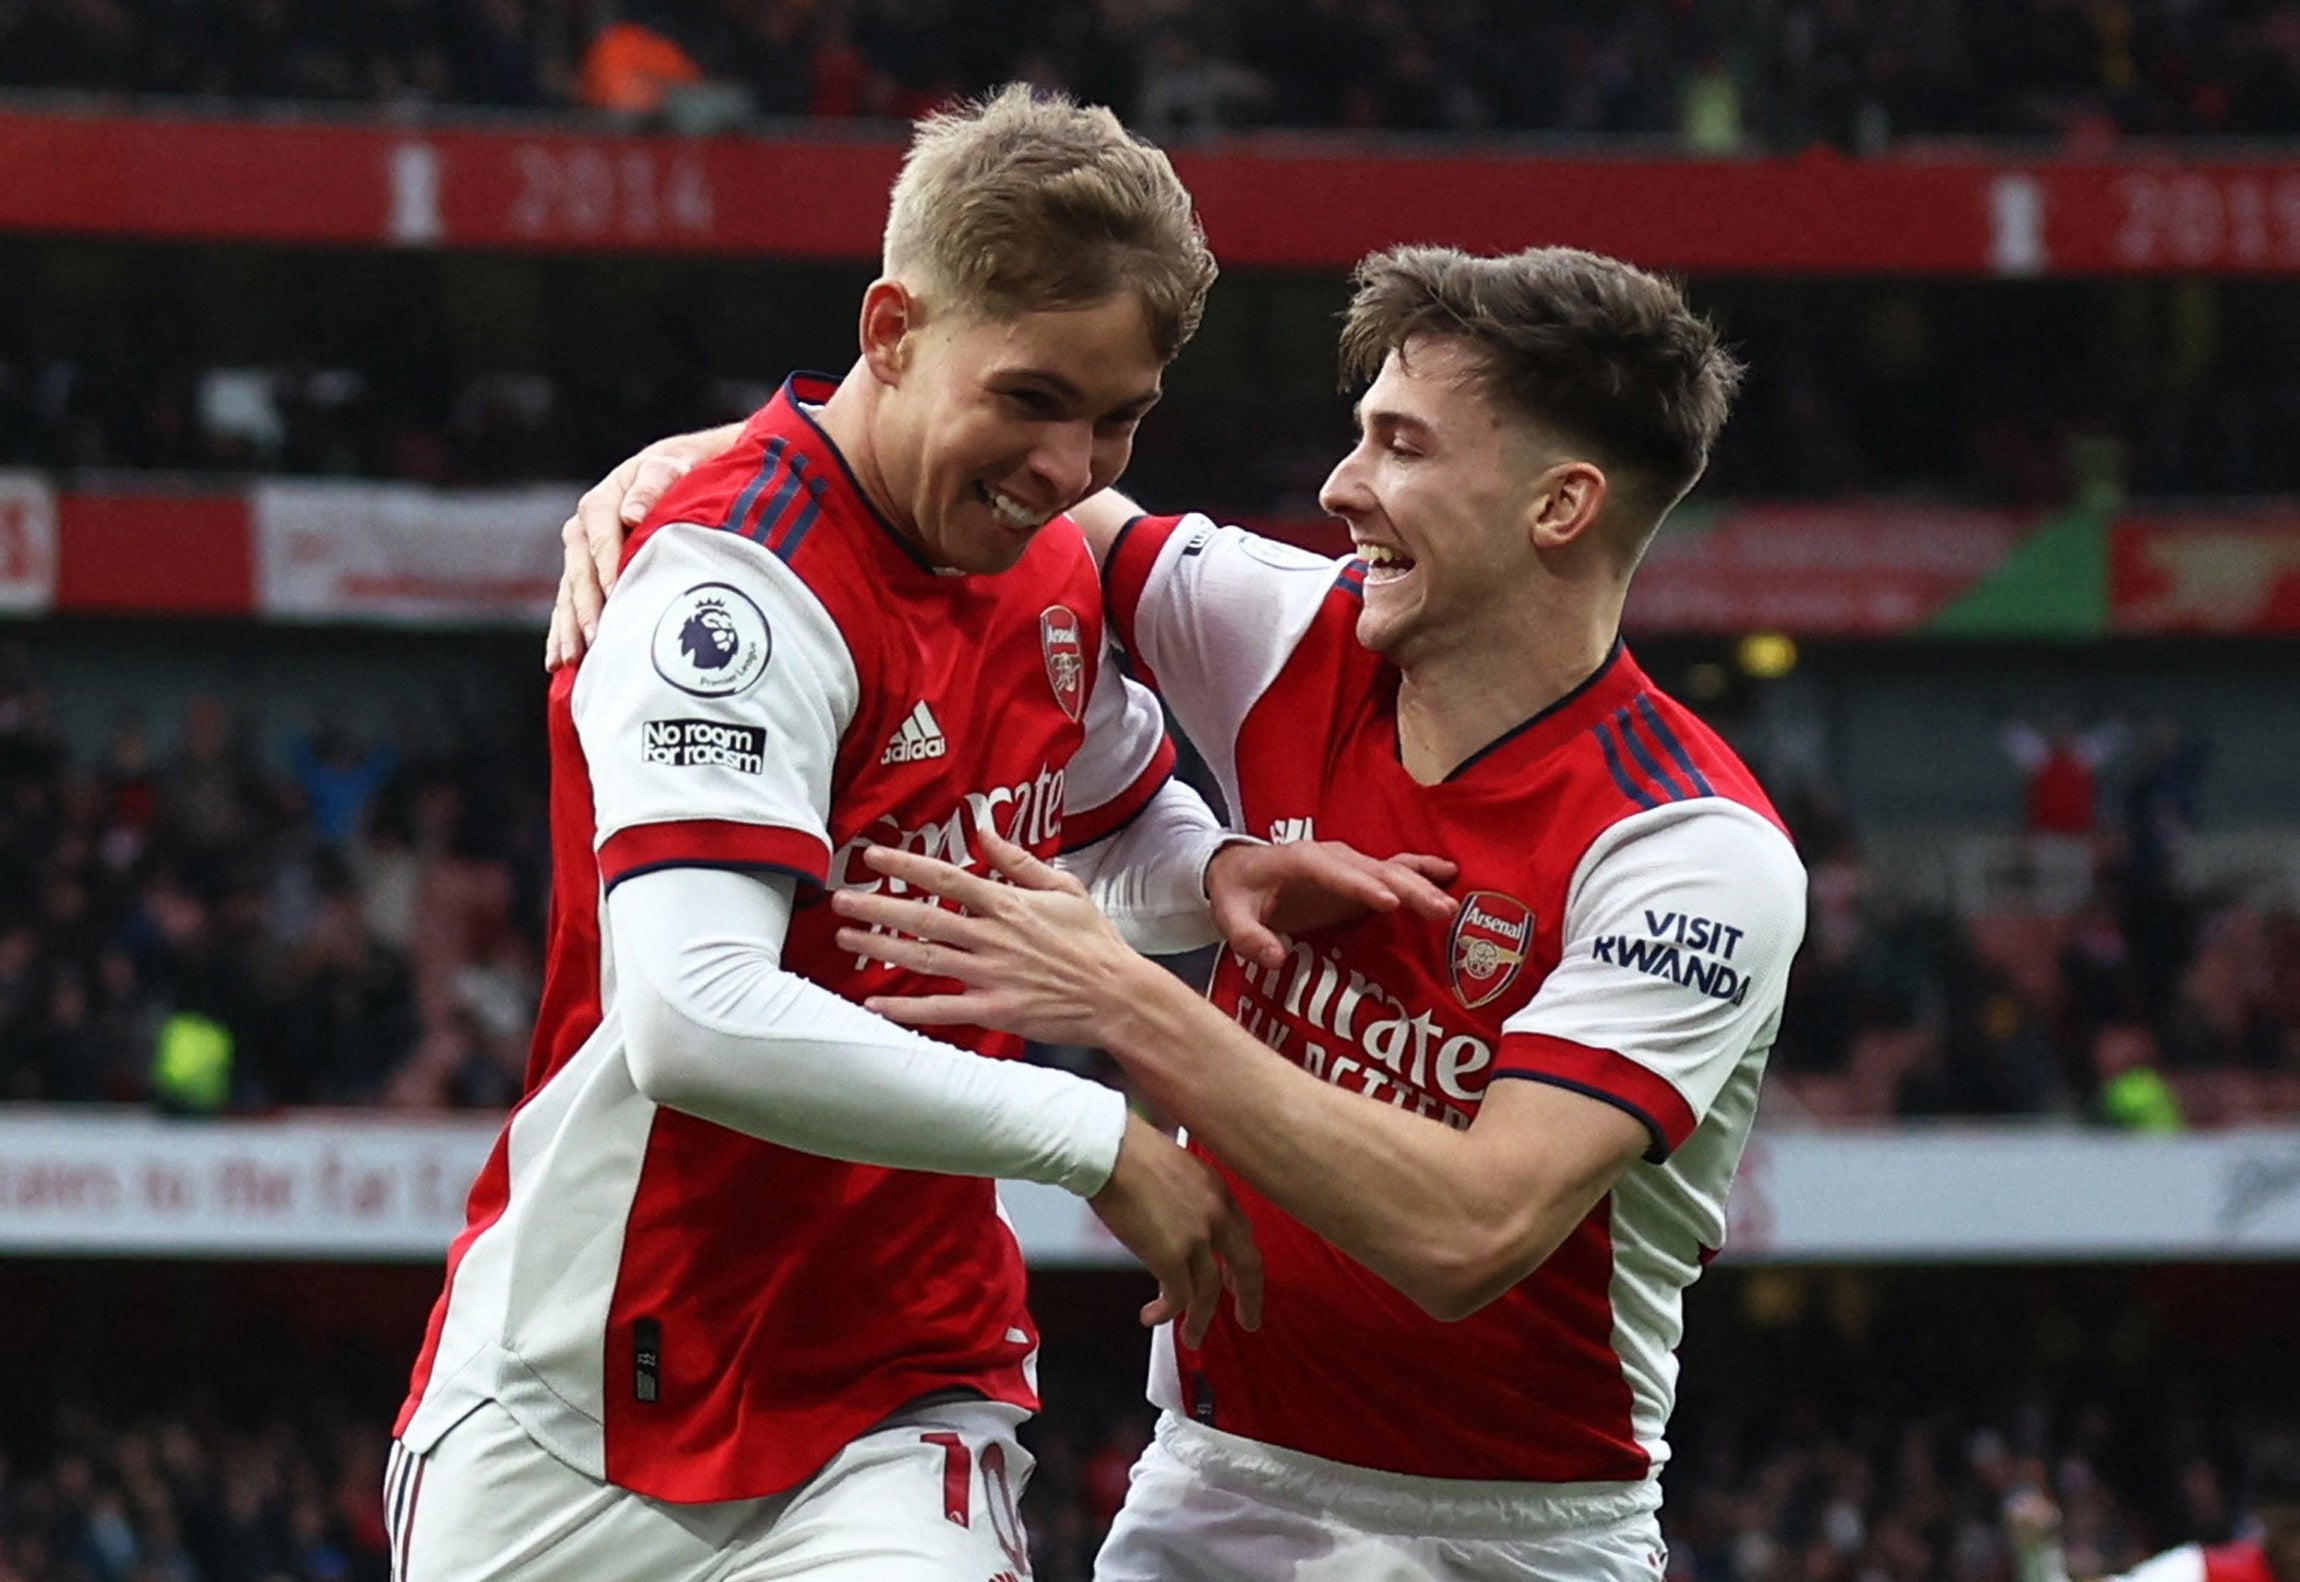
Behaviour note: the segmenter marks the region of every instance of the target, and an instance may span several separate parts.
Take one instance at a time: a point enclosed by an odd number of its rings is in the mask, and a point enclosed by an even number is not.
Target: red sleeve
[[[1697,1121],[1688,1103],[1666,1079],[1618,1053],[1543,1034],[1505,1033],[1494,1071],[1495,1078],[1515,1078],[1547,1082],[1619,1107],[1644,1124],[1653,1140],[1645,1158],[1659,1163],[1691,1136]]]
[[[1182,523],[1182,517],[1143,515],[1129,521],[1114,542],[1102,570],[1105,612],[1137,678],[1155,690],[1158,685],[1139,649],[1135,632],[1135,617],[1150,573],[1165,545]]]
[[[1066,852],[1075,851],[1111,835],[1133,820],[1148,804],[1173,771],[1178,754],[1170,738],[1161,738],[1156,752],[1133,782],[1120,794],[1095,807],[1073,814],[1065,812],[1061,848]]]
[[[787,827],[712,820],[693,820],[635,825],[619,831],[602,844],[596,857],[603,886],[609,891],[623,879],[664,868],[694,867],[781,872],[821,889],[827,881],[830,853],[822,839]]]

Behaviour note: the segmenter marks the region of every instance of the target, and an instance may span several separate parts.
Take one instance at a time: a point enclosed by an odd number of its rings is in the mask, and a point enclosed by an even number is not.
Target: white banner
[[[2153,1138],[2009,1127],[1897,1132],[1778,1131],[1753,1141],[1734,1197],[1727,1260],[1748,1263],[2092,1259],[2197,1260],[2300,1257],[2300,1127]],[[465,1195],[499,1128],[495,1118],[403,1119],[360,1112],[323,1112],[270,1121],[175,1121],[136,1111],[0,1108],[0,1253],[436,1261],[462,1225]],[[1001,1195],[1033,1267],[1122,1267],[1131,1261],[1081,1200],[1055,1187],[1002,1182]]]
[[[55,599],[58,558],[56,494],[43,476],[30,472],[0,471],[0,615],[39,615],[50,609]]]
[[[500,1121],[396,1120],[385,1117],[310,1115],[276,1121],[182,1121],[141,1112],[15,1109],[0,1111],[0,1252],[437,1260],[461,1227],[466,1196]]]
[[[1811,1131],[1761,1133],[1751,1144],[1733,1194],[1727,1257],[1749,1261],[2156,1260],[2300,1257],[2300,1127],[2270,1127],[2157,1137],[2019,1127],[1854,1133]]]
[[[273,620],[377,622],[416,625],[544,624],[548,617],[560,568],[559,528],[574,506],[580,488],[566,483],[489,491],[436,491],[410,485],[329,481],[262,481],[251,490],[257,614]]]

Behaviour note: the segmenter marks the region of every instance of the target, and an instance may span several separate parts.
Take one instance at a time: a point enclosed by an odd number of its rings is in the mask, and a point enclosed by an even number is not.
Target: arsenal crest
[[[1466,1008],[1477,1009],[1496,999],[1513,983],[1528,956],[1535,919],[1530,907],[1501,892],[1475,891],[1463,899],[1449,938],[1449,964],[1454,991]]]
[[[1057,605],[1046,608],[1041,617],[1042,648],[1049,680],[1056,700],[1071,720],[1079,720],[1085,701],[1085,669],[1083,647],[1078,619],[1068,607]]]

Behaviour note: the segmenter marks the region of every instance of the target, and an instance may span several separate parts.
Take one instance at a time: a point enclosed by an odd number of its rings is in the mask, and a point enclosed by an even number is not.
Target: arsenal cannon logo
[[[1529,953],[1534,923],[1532,909],[1507,894],[1483,890],[1471,892],[1462,902],[1449,936],[1449,961],[1453,990],[1466,1008],[1477,1009],[1498,998],[1516,979]]]
[[[1070,719],[1077,722],[1085,703],[1085,669],[1083,647],[1078,619],[1068,607],[1056,604],[1041,613],[1042,648],[1048,675],[1055,698]]]

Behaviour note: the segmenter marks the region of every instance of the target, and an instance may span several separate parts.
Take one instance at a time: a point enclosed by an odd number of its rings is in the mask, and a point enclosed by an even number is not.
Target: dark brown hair
[[[1742,365],[1724,348],[1714,327],[1689,309],[1675,283],[1612,258],[1565,247],[1538,248],[1500,257],[1479,257],[1446,247],[1398,247],[1363,259],[1354,272],[1355,292],[1340,340],[1344,384],[1362,384],[1377,376],[1387,356],[1418,336],[1456,337],[1474,345],[1486,392],[1496,402],[1578,448],[1631,486],[1637,515],[1656,521],[1700,476],[1742,376]]]
[[[1129,290],[1144,304],[1158,354],[1169,362],[1195,332],[1217,269],[1190,200],[1163,151],[1130,135],[1111,112],[1017,84],[919,124],[891,198],[883,245],[883,271],[915,278],[969,310],[994,318],[1090,304]]]

